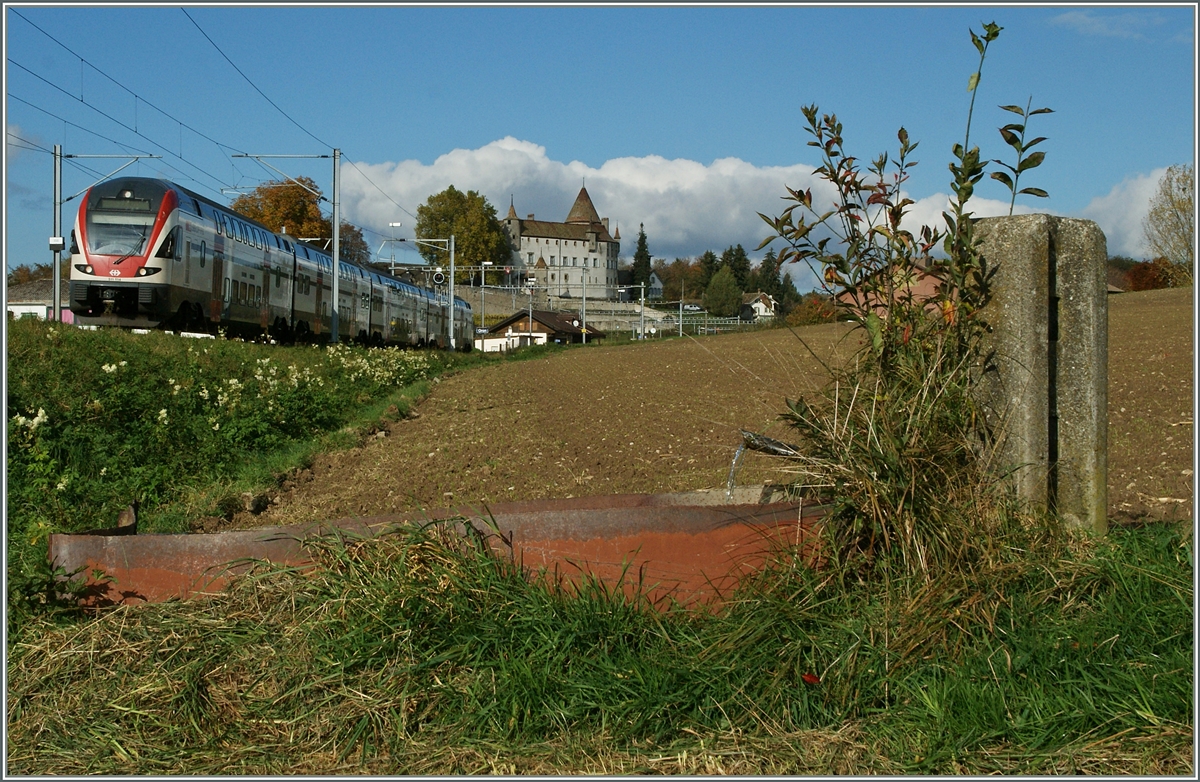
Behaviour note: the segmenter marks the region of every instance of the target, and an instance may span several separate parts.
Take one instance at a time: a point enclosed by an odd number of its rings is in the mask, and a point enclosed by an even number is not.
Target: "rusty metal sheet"
[[[382,516],[346,518],[318,524],[264,528],[207,534],[51,535],[48,554],[53,562],[69,570],[103,571],[109,579],[90,579],[89,603],[154,602],[221,590],[231,575],[243,572],[256,560],[301,566],[311,561],[302,541],[307,537],[337,530],[372,535],[402,524],[455,519],[466,520],[486,535],[499,554],[510,556],[532,571],[577,582],[589,574],[630,590],[639,582],[654,599],[711,600],[732,587],[743,572],[756,567],[773,547],[782,544],[803,545],[809,541],[809,529],[824,509],[805,506],[802,519],[798,503],[700,505],[694,495],[616,495],[471,506]]]

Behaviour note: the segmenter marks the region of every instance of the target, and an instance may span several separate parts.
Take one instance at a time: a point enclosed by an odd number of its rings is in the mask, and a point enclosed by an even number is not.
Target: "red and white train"
[[[332,257],[287,235],[275,233],[260,224],[173,183],[161,179],[120,177],[93,186],[81,203],[71,237],[70,309],[80,324],[227,333],[248,338],[272,337],[280,341],[329,341],[332,329]],[[338,340],[391,345],[448,347],[449,296],[343,260],[339,264]],[[455,346],[468,351],[474,343],[471,306],[457,296],[452,304]]]

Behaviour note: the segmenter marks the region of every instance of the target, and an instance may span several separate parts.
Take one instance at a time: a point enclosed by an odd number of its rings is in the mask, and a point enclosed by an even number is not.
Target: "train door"
[[[295,247],[291,246],[291,274],[289,280],[288,303],[288,321],[290,330],[293,336],[296,334],[296,297],[298,281],[298,262]]]
[[[323,265],[318,258],[315,274],[316,276],[315,284],[314,315],[313,330],[314,334],[319,335],[322,333],[323,311],[323,307],[326,303],[323,293],[325,285]]]
[[[230,281],[226,274],[226,264],[224,255],[225,243],[225,238],[219,229],[214,235],[212,258],[212,280],[210,292],[210,320],[214,323],[219,323],[222,319],[228,299]]]
[[[269,304],[271,289],[271,266],[269,254],[266,244],[262,239],[262,235],[256,230],[256,236],[262,246],[262,259],[259,277],[261,293],[258,300],[259,312],[259,324],[264,333],[268,331],[269,317]]]
[[[372,334],[371,309],[374,290],[373,281],[359,269],[359,286],[356,306],[358,307],[358,327],[364,339],[369,340]]]

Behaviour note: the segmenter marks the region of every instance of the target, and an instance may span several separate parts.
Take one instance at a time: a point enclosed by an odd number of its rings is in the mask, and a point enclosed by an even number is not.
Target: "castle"
[[[585,187],[580,191],[564,222],[537,221],[531,213],[524,219],[518,218],[512,202],[503,225],[509,237],[514,264],[508,275],[511,284],[522,286],[531,284],[546,291],[547,295],[565,298],[589,298],[613,300],[617,298],[617,278],[620,243],[619,228],[610,236],[608,218],[600,218]]]

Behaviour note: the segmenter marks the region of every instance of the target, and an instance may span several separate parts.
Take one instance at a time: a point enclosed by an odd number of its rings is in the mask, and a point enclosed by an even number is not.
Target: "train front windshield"
[[[116,180],[94,187],[90,195],[87,212],[86,233],[89,252],[102,255],[136,256],[144,254],[165,190],[162,185],[152,180]]]

